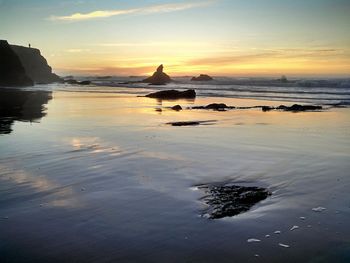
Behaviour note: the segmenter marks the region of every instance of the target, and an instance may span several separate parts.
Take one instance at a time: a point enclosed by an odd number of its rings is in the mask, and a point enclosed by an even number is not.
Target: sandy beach
[[[44,90],[40,87],[15,91],[24,96],[29,92],[33,92],[22,106],[20,117],[13,112],[14,121],[0,136],[0,255],[2,262],[346,262],[350,260],[348,220],[350,215],[349,185],[350,108],[329,108],[315,112],[288,112],[278,111],[264,112],[259,109],[216,111],[186,109],[195,105],[205,105],[218,102],[241,107],[259,105],[277,106],[281,104],[292,105],[293,101],[260,100],[223,97],[199,96],[195,99],[171,101],[140,97],[145,94],[144,90],[120,88],[113,93],[107,88],[74,88],[64,85]],[[236,216],[215,220],[206,218],[204,212],[206,207],[202,199],[205,193],[196,186],[217,182],[230,182],[235,184],[267,187],[272,194],[247,212]],[[196,126],[176,127],[165,124],[171,121],[209,121]],[[39,103],[39,114],[26,114],[34,103]],[[178,112],[168,108],[180,104],[185,109]],[[2,116],[1,127],[10,119]],[[44,95],[46,100],[35,100]]]
[[[127,0],[70,0],[58,1],[36,0],[0,0],[0,263],[315,263],[350,263],[350,0],[298,0],[290,1],[268,0]]]

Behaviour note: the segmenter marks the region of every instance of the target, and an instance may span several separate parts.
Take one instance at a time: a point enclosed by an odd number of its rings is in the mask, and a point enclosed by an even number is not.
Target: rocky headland
[[[13,50],[6,40],[0,40],[0,86],[6,86],[10,87],[15,86],[33,86],[33,81],[27,74],[24,67],[21,62],[19,57]]]
[[[25,69],[26,74],[36,83],[41,84],[45,84],[57,82],[61,82],[62,80],[60,77],[52,72],[52,68],[49,66],[47,61],[42,55],[39,49],[20,46],[15,45],[11,45],[12,50],[17,54],[22,64]]]
[[[62,82],[61,78],[52,72],[52,68],[48,64],[45,58],[41,54],[40,50],[33,48],[14,45],[10,45],[6,40],[0,40],[0,57],[1,61],[0,66],[0,86],[10,87],[17,86],[31,86],[36,83],[41,84],[46,84],[56,82]]]

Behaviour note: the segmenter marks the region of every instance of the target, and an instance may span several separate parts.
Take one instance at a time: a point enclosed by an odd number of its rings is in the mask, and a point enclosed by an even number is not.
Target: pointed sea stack
[[[23,66],[19,58],[16,54],[11,48],[11,47],[6,40],[0,40],[0,86],[33,86],[33,81],[27,75]]]
[[[143,80],[142,81],[142,82],[147,83],[154,85],[164,85],[167,83],[171,82],[172,80],[167,74],[163,72],[163,66],[162,64],[157,68],[156,72],[154,72],[152,76],[147,78]]]

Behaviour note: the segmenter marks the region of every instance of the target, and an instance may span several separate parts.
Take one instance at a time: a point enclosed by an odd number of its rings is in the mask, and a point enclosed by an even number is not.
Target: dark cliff
[[[25,69],[16,53],[14,52],[8,42],[4,40],[0,40],[0,86],[30,86],[34,84],[31,78],[29,78],[25,71]]]
[[[62,82],[61,78],[52,72],[52,68],[48,65],[47,61],[41,54],[39,49],[24,47],[23,46],[11,45],[12,50],[17,54],[22,64],[25,69],[27,75],[36,83],[43,83],[45,84],[55,82]]]

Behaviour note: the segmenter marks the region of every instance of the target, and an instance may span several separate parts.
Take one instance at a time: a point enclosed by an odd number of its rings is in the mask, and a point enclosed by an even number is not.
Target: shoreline
[[[68,92],[53,89],[51,100],[43,104],[44,115],[35,123],[15,121],[11,132],[0,136],[0,177],[1,183],[0,230],[4,238],[0,238],[0,251],[5,261],[15,256],[16,251],[21,251],[21,256],[40,262],[49,260],[94,262],[109,261],[141,261],[146,259],[153,262],[176,262],[190,260],[198,262],[224,262],[256,260],[257,253],[261,262],[282,261],[291,262],[320,257],[325,261],[332,259],[336,250],[344,256],[338,262],[346,262],[350,254],[346,246],[350,234],[347,224],[350,213],[348,205],[349,135],[346,131],[350,128],[350,108],[335,108],[321,112],[263,112],[257,109],[222,111],[194,110],[174,111],[168,108],[176,103],[185,107],[221,102],[231,105],[250,106],[261,104],[260,100],[209,97],[199,96],[193,100],[161,101],[129,94],[90,92]],[[253,206],[249,211],[236,216],[213,220],[201,216],[206,206],[201,201],[205,193],[194,186],[223,183],[246,186],[259,186],[269,189],[271,196]],[[216,124],[182,127],[174,127],[165,124],[176,121],[215,120]],[[276,106],[276,101],[266,101],[267,105]],[[26,113],[27,107],[22,107],[21,114]]]

